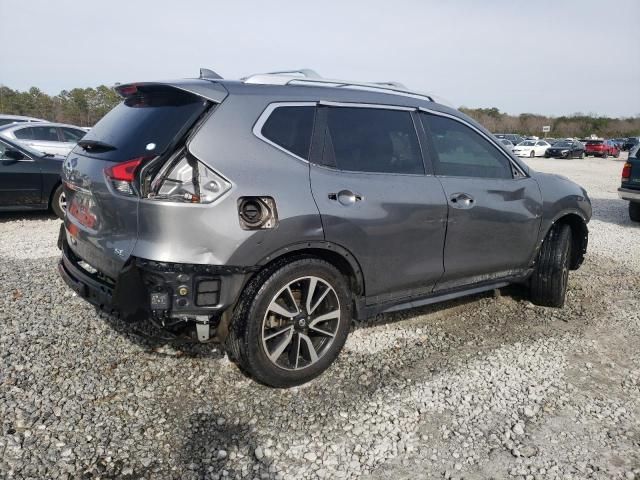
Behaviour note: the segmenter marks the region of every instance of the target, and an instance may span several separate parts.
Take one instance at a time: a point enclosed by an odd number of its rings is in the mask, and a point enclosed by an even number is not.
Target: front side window
[[[315,107],[310,105],[308,106],[281,106],[275,108],[261,129],[261,134],[267,139],[286,150],[308,161],[314,119]]]
[[[370,108],[344,107],[326,107],[327,111],[324,143],[323,164],[342,170],[360,172],[406,174],[424,174],[424,165],[411,113],[406,111]]]
[[[449,118],[425,113],[421,113],[420,117],[425,125],[425,130],[430,132],[436,154],[434,161],[434,171],[435,175],[450,176],[490,178],[513,178],[510,161],[493,145],[482,136],[462,123]]]
[[[57,129],[57,127],[32,127],[33,133],[33,139],[41,141],[47,141],[58,142],[59,140]]]

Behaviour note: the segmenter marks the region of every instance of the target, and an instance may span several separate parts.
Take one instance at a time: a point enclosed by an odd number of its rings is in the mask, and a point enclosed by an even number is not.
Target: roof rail
[[[424,100],[433,101],[433,99],[430,95],[417,92],[410,90],[401,83],[392,81],[384,82],[358,82],[335,79],[327,79],[322,77],[315,71],[308,69],[293,70],[263,73],[251,75],[241,79],[244,83],[253,84],[282,85],[300,85],[356,89],[360,90],[407,96],[417,98]]]

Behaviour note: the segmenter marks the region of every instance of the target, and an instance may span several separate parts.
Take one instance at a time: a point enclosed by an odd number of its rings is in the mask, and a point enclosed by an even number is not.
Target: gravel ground
[[[589,254],[583,267],[571,275],[567,305],[562,311],[533,306],[517,288],[393,315],[385,315],[355,326],[338,361],[326,374],[302,388],[272,390],[246,379],[220,351],[204,346],[179,347],[153,342],[132,327],[101,316],[64,286],[56,273],[58,221],[42,214],[0,215],[0,478],[291,478],[400,478],[531,479],[640,478],[640,226],[629,222],[625,203],[615,196],[623,160],[556,160],[533,159],[529,162],[535,169],[567,175],[587,187],[594,205]]]

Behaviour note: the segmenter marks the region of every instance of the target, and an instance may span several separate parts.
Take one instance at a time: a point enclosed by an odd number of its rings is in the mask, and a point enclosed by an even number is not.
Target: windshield
[[[603,141],[601,140],[597,141],[587,141],[586,144],[589,145],[598,145],[603,143]]]
[[[556,147],[571,147],[572,145],[572,143],[571,142],[563,141],[561,142],[559,142],[554,145]]]
[[[533,141],[524,141],[519,144],[519,146],[535,146],[535,142]]]

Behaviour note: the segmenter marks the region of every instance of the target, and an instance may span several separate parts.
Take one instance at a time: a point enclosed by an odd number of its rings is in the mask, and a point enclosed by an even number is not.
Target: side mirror
[[[5,158],[10,160],[17,161],[21,160],[25,158],[26,158],[24,154],[18,150],[17,150],[9,148],[5,150],[4,155]]]

